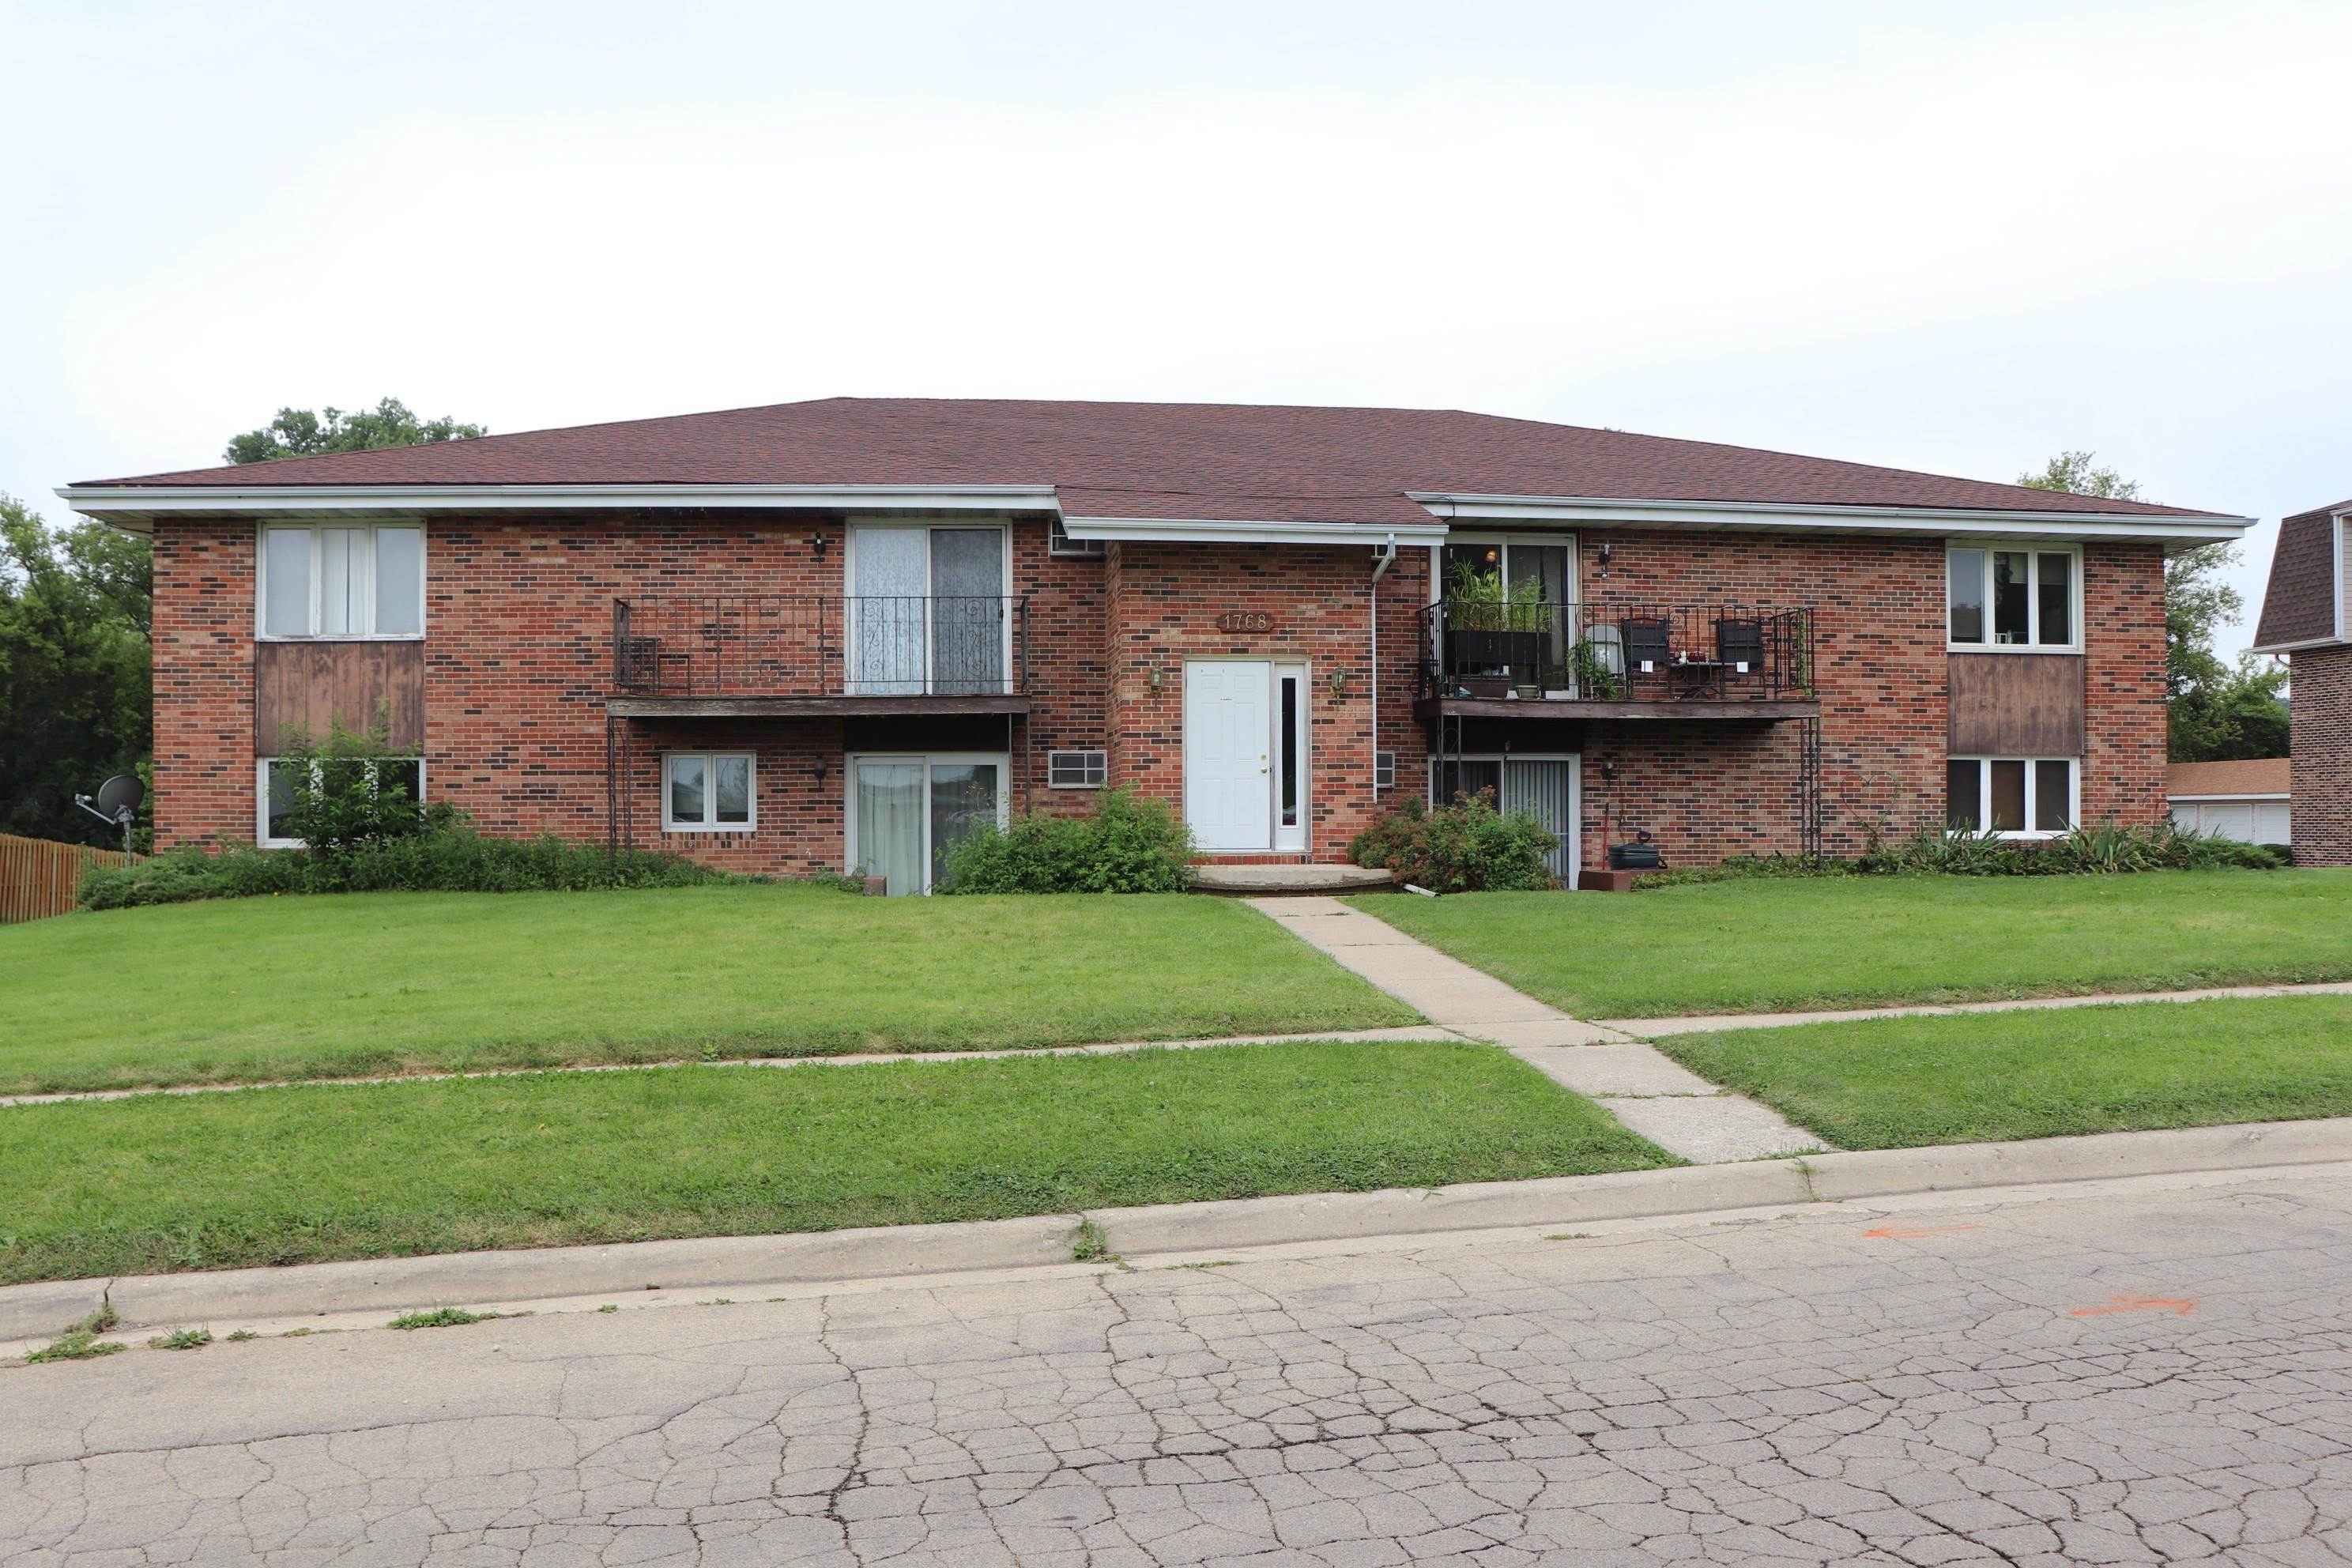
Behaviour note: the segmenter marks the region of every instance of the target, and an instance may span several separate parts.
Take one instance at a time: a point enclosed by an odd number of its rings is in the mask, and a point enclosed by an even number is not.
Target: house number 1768
[[[1274,616],[1267,611],[1227,611],[1219,614],[1216,618],[1217,630],[1229,633],[1265,633],[1274,629]]]

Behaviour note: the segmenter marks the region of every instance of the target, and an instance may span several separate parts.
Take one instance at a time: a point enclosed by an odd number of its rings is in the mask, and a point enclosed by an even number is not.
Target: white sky
[[[502,431],[850,393],[1450,405],[2006,479],[2063,447],[2090,447],[2158,500],[2274,519],[2352,493],[2352,5],[1397,4],[773,5],[436,3],[365,6],[0,3],[0,486],[62,519],[58,482],[205,464],[281,405],[364,405],[388,394]],[[2241,579],[2253,607],[2275,528],[2266,520]]]

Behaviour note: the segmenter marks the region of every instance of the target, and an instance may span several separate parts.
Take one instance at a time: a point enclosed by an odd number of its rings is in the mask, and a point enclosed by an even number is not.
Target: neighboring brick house
[[[1404,795],[1491,785],[1560,830],[1562,877],[1643,833],[1676,866],[1746,852],[1856,852],[1871,835],[1960,820],[2032,836],[2087,817],[2153,822],[2164,814],[2164,552],[2242,534],[2249,520],[1713,445],[1444,411],[982,401],[837,399],[74,485],[60,492],[83,513],[155,536],[156,833],[161,845],[271,840],[271,760],[286,727],[388,717],[408,785],[467,811],[483,830],[674,847],[725,866],[789,873],[866,868],[905,891],[928,887],[944,843],[972,820],[1017,809],[1082,810],[1106,783],[1169,798],[1213,858],[1342,861],[1354,834]]]
[[[2294,856],[2299,865],[2352,867],[2352,500],[2283,520],[2255,639],[2255,651],[2286,656],[2290,662],[2291,765]]]

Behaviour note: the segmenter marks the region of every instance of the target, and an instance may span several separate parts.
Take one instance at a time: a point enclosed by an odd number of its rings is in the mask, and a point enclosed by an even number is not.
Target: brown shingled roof
[[[2274,758],[2175,763],[2168,766],[2167,789],[2168,796],[2237,796],[2289,794],[2290,758]]]
[[[2335,633],[2335,542],[2331,536],[2333,512],[2352,510],[2352,499],[2335,505],[2283,519],[2254,637],[2254,647],[2268,647],[2332,637]]]
[[[90,482],[123,486],[451,484],[1055,484],[1066,514],[1084,516],[1425,523],[1407,490],[1642,500],[2095,512],[2142,516],[2199,515],[2183,510],[1714,444],[1445,410],[988,400],[834,398],[735,410],[488,437],[466,441]]]

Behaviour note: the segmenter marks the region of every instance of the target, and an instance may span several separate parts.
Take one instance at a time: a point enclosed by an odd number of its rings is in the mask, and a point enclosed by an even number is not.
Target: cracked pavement
[[[554,1314],[446,1330],[272,1339],[0,1372],[0,1564],[583,1564],[1224,1565],[1804,1563],[2344,1563],[2352,1549],[2352,1166],[1804,1210],[1738,1224],[1690,1221],[1559,1241],[1521,1233],[1294,1249],[1220,1267],[1112,1270],[849,1290],[772,1303]]]

